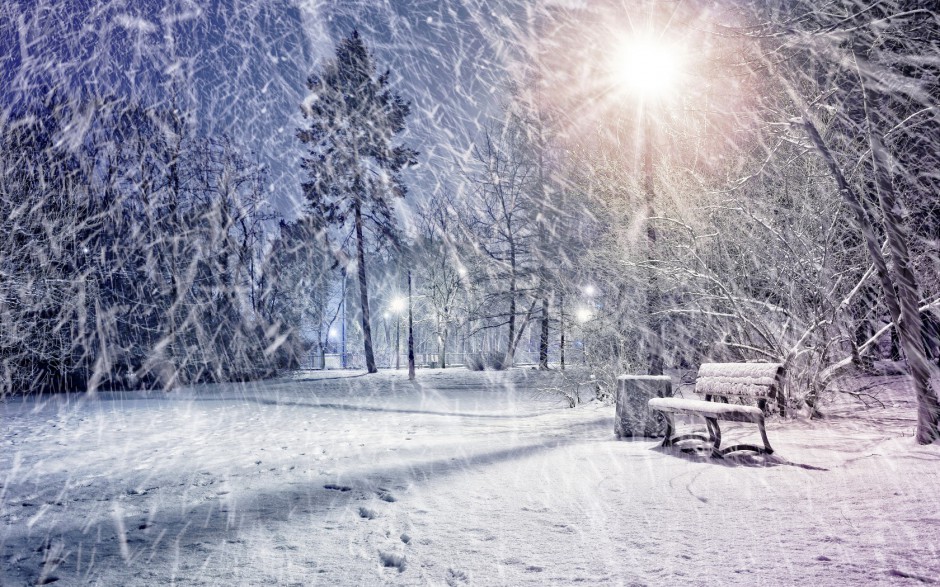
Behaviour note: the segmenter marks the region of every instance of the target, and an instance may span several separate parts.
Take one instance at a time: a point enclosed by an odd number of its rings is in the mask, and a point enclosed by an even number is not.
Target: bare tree
[[[924,194],[937,191],[937,181],[930,167],[936,160],[937,119],[929,113],[936,111],[940,83],[930,57],[936,57],[936,15],[913,2],[887,2],[862,10],[849,1],[836,3],[830,11],[805,11],[809,4],[798,3],[789,11],[767,15],[762,32],[788,31],[785,35],[764,37],[763,49],[775,55],[765,59],[768,73],[780,81],[811,144],[825,162],[864,239],[912,373],[918,401],[917,441],[926,444],[940,439],[940,402],[930,383],[931,370],[924,343],[932,335],[924,329],[919,310],[922,288],[910,267],[916,262],[911,256],[912,233],[901,210],[911,201],[924,201]],[[890,264],[879,247],[879,232],[887,240]],[[796,14],[803,14],[795,20],[782,21]],[[908,55],[921,55],[916,61]]]
[[[461,294],[464,290],[464,281],[462,273],[466,273],[459,253],[460,247],[455,238],[457,220],[451,208],[443,198],[434,197],[418,209],[419,222],[417,238],[411,249],[411,255],[422,276],[422,289],[426,303],[433,314],[433,328],[437,343],[439,367],[446,368],[446,353],[451,333],[459,327],[458,306]]]
[[[516,349],[529,322],[533,317],[538,298],[533,296],[535,285],[533,247],[536,236],[531,198],[531,188],[537,171],[526,148],[524,130],[513,116],[509,116],[501,128],[485,130],[479,144],[474,147],[474,167],[468,176],[475,189],[473,202],[468,203],[464,220],[469,239],[476,247],[482,257],[475,276],[479,283],[491,284],[485,293],[487,310],[483,314],[486,328],[506,326],[505,364],[512,364]]]

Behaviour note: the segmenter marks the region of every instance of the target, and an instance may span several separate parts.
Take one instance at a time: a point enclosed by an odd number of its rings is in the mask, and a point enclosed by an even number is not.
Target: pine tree
[[[390,205],[390,196],[404,196],[406,191],[399,171],[415,162],[416,152],[402,144],[395,144],[395,137],[404,131],[406,118],[410,112],[410,105],[389,89],[389,71],[377,76],[375,63],[356,30],[340,42],[334,58],[324,64],[319,72],[309,77],[307,83],[310,93],[302,108],[306,126],[298,131],[298,138],[309,148],[301,166],[308,174],[308,181],[302,185],[312,219],[324,232],[331,227],[343,234],[340,241],[345,241],[351,227],[355,235],[358,278],[360,289],[361,315],[366,363],[369,373],[377,372],[372,345],[365,259],[366,229],[370,229],[376,238],[397,241],[396,228]]]

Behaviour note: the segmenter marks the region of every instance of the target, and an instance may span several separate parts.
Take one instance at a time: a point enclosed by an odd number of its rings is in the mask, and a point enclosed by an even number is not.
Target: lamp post
[[[652,118],[649,113],[652,104],[665,98],[670,92],[675,90],[681,73],[680,53],[678,48],[651,34],[639,34],[625,43],[617,65],[619,81],[637,100],[639,121],[637,135],[638,147],[642,160],[642,188],[645,200],[647,249],[647,261],[651,263],[657,238],[655,227],[652,222],[655,196],[652,145]],[[650,266],[647,285],[647,294],[649,366],[648,371],[650,375],[662,375],[664,367],[661,322],[659,315],[660,298],[655,270]]]
[[[385,336],[386,347],[390,349],[391,347],[390,340],[389,325],[388,323],[391,316],[391,312],[387,310],[383,314],[383,321]],[[391,356],[389,359],[389,367],[391,367]]]
[[[585,330],[585,325],[594,318],[594,314],[591,308],[582,306],[575,310],[575,318],[581,326],[582,359],[582,364],[587,364],[588,351],[587,342],[587,338]]]
[[[341,321],[342,328],[341,351],[341,368],[344,369],[347,367],[346,340],[346,273],[344,268],[343,272],[342,299],[342,323]]]

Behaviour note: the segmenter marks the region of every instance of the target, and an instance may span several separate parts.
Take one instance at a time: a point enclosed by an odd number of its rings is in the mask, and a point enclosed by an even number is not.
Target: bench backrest
[[[695,391],[700,394],[708,396],[738,396],[756,399],[777,399],[783,372],[783,365],[779,363],[705,363],[700,366],[696,380]]]

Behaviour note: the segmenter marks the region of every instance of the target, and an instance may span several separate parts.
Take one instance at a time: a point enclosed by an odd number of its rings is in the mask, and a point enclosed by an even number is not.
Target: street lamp
[[[615,76],[617,83],[632,94],[641,98],[645,101],[664,98],[677,87],[682,71],[682,54],[681,47],[662,38],[651,34],[638,34],[624,41],[616,55]]]
[[[593,317],[593,313],[591,309],[585,307],[581,307],[576,310],[575,315],[576,319],[579,323],[584,324],[591,320]]]
[[[652,157],[652,119],[650,111],[652,103],[663,100],[676,90],[682,75],[683,64],[681,48],[660,36],[648,33],[638,34],[625,40],[613,66],[616,81],[637,100],[639,123],[638,133],[638,149],[642,156],[642,183],[645,200],[648,253],[648,261],[652,261],[653,251],[657,238],[655,228],[651,221],[655,196]],[[648,279],[647,306],[649,317],[649,375],[662,375],[664,367],[660,320],[658,316],[659,297],[655,272],[651,267]]]
[[[399,295],[391,301],[389,311],[396,315],[396,326],[395,367],[397,371],[400,367],[400,324],[401,314],[407,306],[407,300]]]

